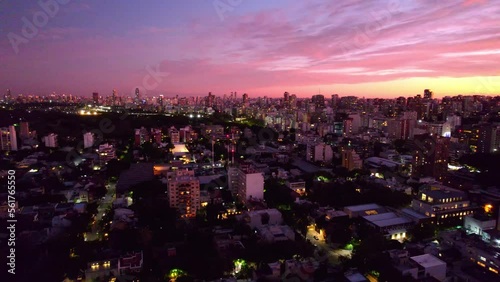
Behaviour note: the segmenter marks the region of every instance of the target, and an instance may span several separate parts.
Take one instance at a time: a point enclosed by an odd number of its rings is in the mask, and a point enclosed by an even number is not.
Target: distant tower
[[[283,101],[284,106],[288,108],[289,106],[290,94],[288,92],[284,92],[284,96]]]
[[[96,106],[99,104],[99,94],[98,92],[94,92],[92,95],[93,101],[93,105]]]
[[[160,110],[161,111],[163,111],[164,97],[164,95],[159,95],[158,102]]]
[[[135,91],[135,99],[136,105],[139,105],[140,103],[140,93],[139,88],[136,88]]]
[[[335,94],[331,95],[331,106],[332,108],[336,108],[338,106],[339,96],[338,94]]]
[[[297,96],[294,94],[292,94],[289,99],[289,102],[290,108],[295,109],[297,106]]]
[[[5,102],[8,103],[9,103],[12,97],[11,94],[11,90],[9,89],[7,89],[6,92],[4,99]]]
[[[209,91],[208,96],[206,100],[206,107],[213,107],[213,106],[215,99],[215,95],[212,95],[211,91],[210,93]]]
[[[323,95],[320,94],[312,96],[311,100],[313,104],[314,104],[316,108],[324,108],[325,106],[325,100]]]
[[[117,90],[115,89],[113,89],[112,94],[112,105],[115,106],[116,106],[117,98]]]
[[[433,97],[433,92],[428,89],[425,89],[424,92],[424,99],[429,99],[430,101]]]
[[[246,93],[244,93],[242,97],[243,104],[247,104],[248,100],[248,94]]]

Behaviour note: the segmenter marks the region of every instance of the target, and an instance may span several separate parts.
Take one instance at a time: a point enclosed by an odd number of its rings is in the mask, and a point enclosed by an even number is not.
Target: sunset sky
[[[340,1],[240,0],[167,1],[67,0],[44,24],[42,7],[35,1],[1,0],[0,8],[0,89],[12,89],[13,94],[47,94],[52,92],[88,96],[95,91],[107,97],[115,87],[122,96],[131,95],[136,87],[150,88],[145,95],[205,95],[210,91],[218,96],[229,92],[248,93],[251,97],[262,96],[279,97],[285,90],[300,97],[308,97],[317,93],[379,97],[409,96],[422,93],[425,88],[431,88],[437,97],[459,94],[500,94],[500,1],[486,0]],[[26,22],[34,22],[41,26],[28,38],[22,33]],[[148,77],[148,69],[170,74],[161,76],[157,81]]]

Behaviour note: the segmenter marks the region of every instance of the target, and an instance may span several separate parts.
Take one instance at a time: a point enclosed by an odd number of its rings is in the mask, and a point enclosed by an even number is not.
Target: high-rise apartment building
[[[135,146],[139,146],[145,143],[150,141],[150,137],[149,133],[147,129],[143,127],[139,128],[141,129],[135,129],[135,133],[134,142]]]
[[[477,142],[477,152],[484,153],[490,153],[494,152],[498,150],[497,133],[497,127],[493,125],[489,125],[485,124],[487,125],[482,125],[479,129],[478,135],[479,135]]]
[[[58,139],[57,141],[58,136],[57,134],[51,133],[46,136],[43,137],[43,141],[45,145],[45,147],[50,148],[57,148],[58,146]]]
[[[439,181],[442,181],[448,170],[449,154],[450,138],[436,136],[436,135],[423,134],[414,136],[414,149],[415,151],[412,164],[412,177],[432,176]]]
[[[179,130],[177,130],[173,125],[172,127],[168,129],[168,134],[170,138],[170,142],[173,144],[180,143],[180,134]]]
[[[323,162],[327,163],[332,161],[333,157],[333,151],[331,146],[327,144],[323,143],[319,143],[321,144],[317,144],[314,148],[314,160],[316,161]]]
[[[20,123],[20,137],[23,139],[29,138],[30,136],[29,126],[28,122],[23,121],[23,122]]]
[[[337,108],[339,103],[339,96],[338,94],[335,94],[331,95],[331,107],[333,108]]]
[[[95,137],[94,133],[91,132],[87,132],[83,134],[84,146],[85,150],[87,148],[91,148],[94,144],[95,140],[94,136]]]
[[[289,92],[284,92],[283,97],[283,104],[285,108],[288,108],[289,106],[290,100],[290,96]]]
[[[234,193],[240,201],[246,204],[250,200],[262,200],[264,191],[264,178],[262,173],[253,169],[252,165],[240,164],[240,167],[228,167],[228,177],[229,187],[230,191]]]
[[[347,149],[342,151],[342,166],[346,168],[350,171],[356,169],[361,169],[362,167],[362,161],[360,157],[354,150],[350,149]]]
[[[5,127],[0,129],[0,149],[4,151],[17,151],[18,149],[17,142],[17,138],[16,131],[14,126],[8,126],[10,127]]]
[[[317,95],[313,95],[311,99],[311,100],[314,105],[316,109],[320,109],[325,108],[325,100],[324,95],[319,94]]]
[[[99,157],[99,161],[101,165],[104,165],[111,160],[116,158],[116,150],[113,145],[111,145],[107,143],[99,145],[98,151]]]
[[[194,176],[194,171],[185,169],[187,170],[176,170],[167,173],[167,182],[169,202],[170,207],[178,210],[181,218],[188,218],[195,217],[197,212],[200,207],[200,183],[198,178]]]
[[[387,121],[387,123],[388,137],[394,139],[411,139],[413,136],[414,127],[415,125],[414,120],[408,119],[391,119]]]

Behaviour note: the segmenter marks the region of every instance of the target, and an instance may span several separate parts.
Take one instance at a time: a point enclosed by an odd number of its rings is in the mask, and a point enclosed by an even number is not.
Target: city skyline
[[[420,94],[424,88],[432,89],[436,98],[451,95],[495,95],[500,93],[500,80],[496,63],[500,58],[498,43],[500,30],[496,16],[500,9],[493,1],[470,1],[458,0],[448,3],[433,1],[395,1],[381,4],[347,1],[325,4],[316,1],[307,3],[280,1],[229,1],[218,0],[192,3],[169,1],[147,6],[136,3],[124,6],[94,1],[47,1],[43,3],[57,3],[57,9],[35,3],[22,3],[7,1],[0,3],[1,17],[7,19],[0,32],[0,62],[4,67],[0,72],[0,86],[17,94],[47,95],[51,93],[80,95],[90,97],[94,91],[106,97],[116,88],[120,96],[133,96],[137,87],[141,88],[141,96],[203,96],[210,92],[220,96],[235,91],[241,95],[279,97],[286,91],[301,97],[309,97],[320,92],[327,97],[331,95],[390,98]],[[35,32],[26,37],[26,27],[34,25]],[[43,21],[42,13],[46,13],[47,21]]]

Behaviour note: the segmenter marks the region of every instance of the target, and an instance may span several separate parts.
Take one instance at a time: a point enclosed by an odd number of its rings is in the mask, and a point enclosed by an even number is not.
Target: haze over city
[[[34,1],[0,1],[0,16],[3,20],[0,29],[0,89],[12,89],[13,94],[47,95],[51,93],[90,96],[93,91],[108,96],[115,87],[120,95],[133,96],[133,89],[141,85],[151,69],[168,74],[146,92],[145,96],[163,94],[167,96],[200,96],[210,92],[220,95],[236,91],[254,96],[280,97],[285,90],[300,97],[309,97],[317,93],[364,96],[368,98],[410,96],[430,87],[438,99],[447,95],[496,94],[500,93],[500,78],[498,73],[500,28],[498,1],[469,1],[465,0],[443,1],[389,1],[385,3],[361,1],[278,1],[151,1],[146,3],[132,2],[122,6],[120,1],[60,1],[59,8],[44,21],[33,16],[44,9]],[[30,38],[23,34],[27,22],[38,24]]]

